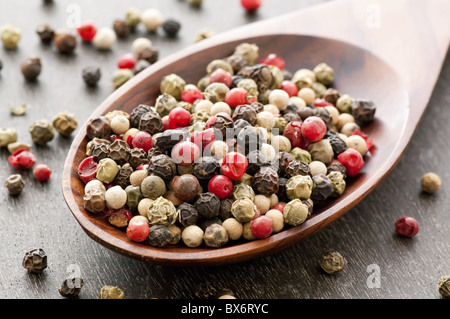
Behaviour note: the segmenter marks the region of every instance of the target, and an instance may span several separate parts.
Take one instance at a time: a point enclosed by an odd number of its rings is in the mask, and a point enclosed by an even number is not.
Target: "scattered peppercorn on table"
[[[446,61],[429,108],[406,154],[391,175],[353,210],[321,232],[282,252],[246,263],[210,268],[169,268],[142,263],[112,252],[86,236],[65,204],[59,187],[65,155],[79,126],[110,93],[148,65],[201,39],[230,28],[312,5],[311,1],[284,0],[282,7],[273,0],[264,0],[252,15],[237,1],[135,1],[132,9],[124,2],[107,3],[115,9],[101,14],[89,1],[56,1],[52,4],[8,2],[0,13],[0,21],[9,21],[0,55],[0,77],[1,103],[11,107],[0,108],[1,128],[0,177],[6,184],[0,190],[2,213],[0,217],[3,262],[0,266],[0,298],[189,298],[211,297],[236,298],[439,298],[450,291],[450,268],[444,261],[450,260],[448,185],[450,173],[445,167],[450,151],[446,138],[450,133],[446,120],[450,115],[448,86],[450,70],[450,58]],[[109,208],[108,222],[126,229],[130,240],[163,247],[178,242],[194,248],[204,244],[215,250],[238,239],[257,240],[283,230],[287,219],[292,227],[305,220],[315,207],[308,198],[318,202],[345,192],[345,175],[354,176],[360,172],[362,155],[371,147],[358,124],[371,119],[373,107],[370,99],[354,101],[351,96],[332,88],[332,65],[316,65],[314,87],[307,72],[291,73],[292,77],[266,96],[265,106],[249,103],[246,93],[254,97],[266,83],[263,72],[254,68],[243,71],[239,80],[229,75],[245,64],[239,56],[284,70],[282,56],[259,57],[249,42],[235,49],[241,54],[211,61],[206,70],[209,75],[191,87],[175,75],[170,75],[161,82],[162,91],[154,109],[138,104],[131,115],[118,111],[91,122],[86,133],[90,141],[85,160],[80,166],[80,177],[86,183],[85,208],[94,213]],[[283,134],[270,136],[280,150],[277,170],[266,163],[274,154],[266,142],[260,149],[245,154],[246,167],[230,164],[240,156],[238,151],[229,153],[227,141],[214,139],[215,132],[225,133],[231,123],[248,137],[267,141],[255,127],[283,129]],[[190,139],[173,140],[171,135],[192,121]],[[82,21],[93,21],[76,30],[76,11],[82,12]],[[194,162],[206,145],[211,155]],[[15,22],[8,18],[20,11],[23,17]],[[271,76],[284,79],[286,75],[272,70]],[[126,206],[134,212],[111,213]],[[169,149],[179,155],[171,158],[164,154]],[[317,103],[315,110],[298,107]],[[151,232],[147,223],[150,217],[155,221]],[[19,113],[9,108],[26,105]],[[122,135],[120,139],[108,140],[112,134]],[[256,71],[259,83],[250,78]],[[336,130],[326,131],[326,122]],[[239,140],[246,148],[249,139]],[[210,222],[219,217],[222,225]],[[196,112],[187,111],[194,103]]]

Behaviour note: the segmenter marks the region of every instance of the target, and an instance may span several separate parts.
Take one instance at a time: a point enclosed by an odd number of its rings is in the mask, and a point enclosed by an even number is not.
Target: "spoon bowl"
[[[249,260],[280,251],[322,229],[343,215],[358,203],[386,177],[400,159],[425,108],[422,103],[417,115],[412,116],[410,101],[411,95],[408,85],[392,64],[366,48],[344,41],[328,37],[301,34],[297,31],[280,33],[279,29],[266,27],[264,31],[260,30],[260,23],[246,29],[229,32],[204,41],[156,63],[140,73],[117,90],[100,105],[90,118],[95,118],[117,109],[129,112],[139,104],[153,105],[159,94],[159,83],[165,75],[173,73],[180,75],[188,83],[196,83],[205,74],[207,65],[211,60],[231,55],[235,47],[242,42],[255,43],[260,49],[260,58],[275,53],[284,58],[288,70],[295,71],[301,68],[312,68],[323,61],[332,66],[335,72],[335,82],[332,86],[342,92],[357,98],[366,98],[371,100],[377,105],[376,120],[362,129],[374,141],[375,151],[365,157],[366,163],[361,174],[349,180],[344,195],[316,209],[311,217],[302,225],[289,228],[262,240],[230,242],[222,248],[210,248],[203,246],[196,248],[189,248],[181,243],[158,248],[142,243],[133,242],[128,239],[126,232],[111,225],[102,216],[88,212],[83,207],[84,184],[79,178],[77,172],[78,165],[85,157],[86,145],[88,141],[85,135],[87,121],[80,129],[74,140],[67,157],[63,174],[63,192],[65,200],[73,215],[87,234],[94,240],[108,248],[129,257],[156,264],[176,266],[204,266],[230,264]],[[287,20],[300,17],[306,13],[300,12],[290,16]],[[279,18],[277,24],[285,20]],[[350,5],[344,1],[344,6]]]

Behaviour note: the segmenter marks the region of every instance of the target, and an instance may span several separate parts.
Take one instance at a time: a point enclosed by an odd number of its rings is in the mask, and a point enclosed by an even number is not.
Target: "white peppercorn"
[[[132,48],[133,52],[137,55],[141,54],[144,50],[149,48],[152,47],[152,42],[150,39],[142,37],[139,37],[134,40],[132,44]]]
[[[260,194],[259,194],[255,196],[255,198],[254,202],[256,206],[260,211],[261,214],[265,214],[270,208],[271,203],[270,198],[264,195]]]
[[[275,135],[271,137],[271,145],[275,150],[277,153],[280,152],[290,152],[292,147],[291,144],[290,140],[286,137],[282,135]]]
[[[130,126],[130,122],[128,118],[126,116],[122,115],[117,115],[112,118],[110,123],[111,129],[115,134],[123,134],[129,130]]]
[[[226,103],[224,102],[218,102],[213,104],[210,110],[210,114],[213,115],[215,115],[221,112],[227,113],[229,115],[233,114],[232,113],[231,107]]]
[[[163,21],[163,17],[160,11],[156,9],[152,8],[146,10],[141,13],[141,21],[144,25],[148,31],[154,32],[155,31],[162,25]]]
[[[0,129],[0,147],[3,147],[8,146],[8,145],[17,141],[18,134],[16,129],[14,128],[5,128]]]
[[[305,87],[305,88],[300,89],[300,90],[298,93],[298,97],[302,98],[305,102],[308,105],[313,105],[316,97],[314,90],[313,90],[310,88]]]
[[[94,46],[101,50],[108,50],[113,46],[117,39],[116,33],[115,33],[113,29],[105,27],[104,27],[100,29],[99,29],[93,39],[92,42]]]
[[[253,234],[252,230],[251,229],[251,221],[250,221],[243,224],[243,232],[242,237],[247,240],[252,241],[250,240],[255,240],[256,238]]]
[[[130,184],[134,186],[140,186],[143,180],[148,176],[148,171],[145,169],[141,169],[143,170],[137,170],[133,172],[130,176]]]
[[[352,135],[355,130],[360,130],[360,126],[356,123],[352,122],[345,124],[339,132],[349,137]],[[347,140],[346,142],[348,142]]]
[[[296,96],[291,96],[288,102],[293,104],[299,109],[303,108],[307,106],[305,101],[300,97]]]
[[[183,242],[186,246],[195,248],[201,245],[203,241],[204,232],[203,231],[199,226],[195,225],[190,225],[183,229],[181,236],[181,238]]]
[[[266,211],[268,212],[264,215],[272,219],[272,228],[273,226],[272,232],[275,233],[280,232],[284,227],[284,217],[282,212],[276,209],[272,209],[268,211]]]
[[[321,174],[322,174],[326,175],[327,171],[327,167],[323,162],[319,161],[312,161],[309,165],[312,177],[313,176]]]
[[[284,110],[286,109],[289,102],[289,95],[286,91],[279,89],[273,89],[269,96],[269,103],[275,105],[280,110]]]
[[[346,142],[347,147],[355,149],[363,156],[367,153],[367,144],[365,139],[359,135],[353,135],[349,136]]]
[[[271,113],[275,115],[279,114],[280,112],[280,111],[276,105],[272,104],[266,104],[265,106],[264,104],[264,108],[263,110]]]
[[[84,190],[84,192],[87,193],[92,190],[95,189],[97,189],[103,192],[104,193],[106,192],[106,188],[102,182],[96,179],[90,181],[85,185]]]
[[[120,186],[116,185],[106,190],[105,194],[105,198],[107,206],[111,209],[119,209],[125,206],[125,205],[127,201],[127,195],[126,191],[122,188]]]
[[[232,217],[225,219],[222,223],[222,227],[227,231],[228,237],[231,240],[237,240],[242,237],[243,231],[243,225],[233,217]]]
[[[140,200],[140,201],[137,208],[140,215],[146,217],[148,220],[148,210],[154,201],[153,199],[148,198],[144,198]]]
[[[258,126],[265,128],[268,130],[270,130],[275,126],[276,120],[273,113],[266,111],[261,111],[263,112],[259,112],[256,116],[256,121]]]
[[[169,230],[171,235],[170,240],[168,244],[174,245],[179,243],[181,239],[181,237],[182,231],[180,227],[175,224],[168,226],[168,230]]]

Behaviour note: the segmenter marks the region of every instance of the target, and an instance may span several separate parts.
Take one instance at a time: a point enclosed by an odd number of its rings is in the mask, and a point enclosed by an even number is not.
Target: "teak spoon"
[[[437,79],[448,48],[450,36],[450,7],[446,0],[424,1],[397,0],[393,1],[356,0],[352,1],[335,1],[264,21],[251,24],[220,34],[195,44],[152,65],[111,94],[95,111],[90,118],[94,118],[116,109],[130,111],[139,104],[153,105],[159,93],[159,83],[163,76],[172,73],[178,74],[189,83],[196,83],[204,74],[207,63],[212,60],[230,55],[237,44],[244,42],[254,43],[259,46],[261,58],[273,52],[285,59],[287,69],[312,68],[320,62],[326,62],[335,69],[335,88],[352,96],[371,99],[377,106],[376,120],[364,130],[374,142],[378,150],[367,158],[363,173],[350,182],[343,196],[316,211],[304,224],[288,229],[262,240],[245,241],[219,248],[188,248],[182,244],[156,248],[144,243],[136,243],[129,240],[125,232],[109,224],[103,217],[86,211],[83,207],[84,185],[77,175],[78,165],[84,157],[87,140],[85,136],[86,122],[75,137],[66,160],[63,174],[62,189],[65,200],[71,211],[86,233],[97,242],[123,255],[156,264],[182,266],[204,266],[228,264],[248,260],[279,251],[322,229],[356,205],[388,175],[401,158],[426,108]]]

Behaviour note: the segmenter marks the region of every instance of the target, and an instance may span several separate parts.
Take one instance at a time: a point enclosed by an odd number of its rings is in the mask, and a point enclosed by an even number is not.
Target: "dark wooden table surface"
[[[234,291],[238,298],[380,298],[440,298],[436,285],[441,276],[450,274],[450,189],[449,148],[450,124],[450,57],[447,57],[427,111],[404,156],[392,173],[360,204],[326,229],[288,249],[264,258],[239,264],[216,267],[180,268],[157,266],[130,259],[109,250],[90,239],[80,227],[65,204],[61,190],[61,175],[66,153],[72,139],[57,136],[45,147],[31,146],[39,162],[48,164],[53,171],[51,179],[48,183],[35,182],[30,172],[22,172],[27,185],[20,197],[9,197],[5,187],[0,187],[0,298],[23,299],[59,299],[58,287],[74,270],[79,271],[85,283],[79,297],[85,299],[97,298],[102,285],[120,286],[127,298],[193,298],[197,284],[208,282],[216,288],[226,287]],[[203,28],[209,27],[217,33],[254,21],[271,17],[324,2],[320,0],[265,0],[257,15],[245,15],[238,1],[206,0],[199,10],[180,0],[152,1],[132,1],[140,9],[156,7],[166,16],[181,20],[182,28],[178,38],[168,40],[161,31],[151,35],[140,28],[126,40],[119,40],[109,52],[99,52],[90,45],[79,45],[74,55],[66,56],[57,53],[53,47],[42,45],[34,31],[38,24],[47,23],[58,29],[70,26],[74,14],[79,13],[82,21],[92,20],[98,27],[111,26],[114,19],[123,17],[129,2],[119,1],[56,0],[53,5],[43,5],[43,1],[24,1],[2,0],[0,6],[0,25],[10,23],[21,28],[22,36],[18,50],[10,51],[0,48],[0,59],[5,64],[0,74],[0,128],[15,127],[19,132],[19,141],[31,143],[28,126],[38,119],[51,119],[60,111],[66,110],[74,114],[81,125],[93,110],[112,92],[111,79],[119,55],[130,52],[133,38],[144,36],[150,38],[159,49],[162,58],[193,43],[196,34]],[[43,248],[48,256],[48,267],[41,275],[30,275],[21,265],[25,252],[35,248]],[[340,251],[347,260],[345,270],[333,276],[325,275],[317,266],[321,256],[330,249]],[[413,216],[420,222],[420,232],[414,239],[401,238],[394,234],[394,220],[405,215]],[[20,64],[28,55],[37,55],[42,59],[43,71],[36,83],[27,83],[20,72]],[[443,187],[433,196],[422,194],[419,180],[429,170],[441,175]],[[102,66],[102,77],[97,89],[86,88],[81,76],[82,68],[91,64]],[[18,173],[8,163],[8,150],[2,149],[0,153],[0,179],[2,183],[11,173]],[[8,105],[17,105],[28,103],[26,116],[11,116]]]

